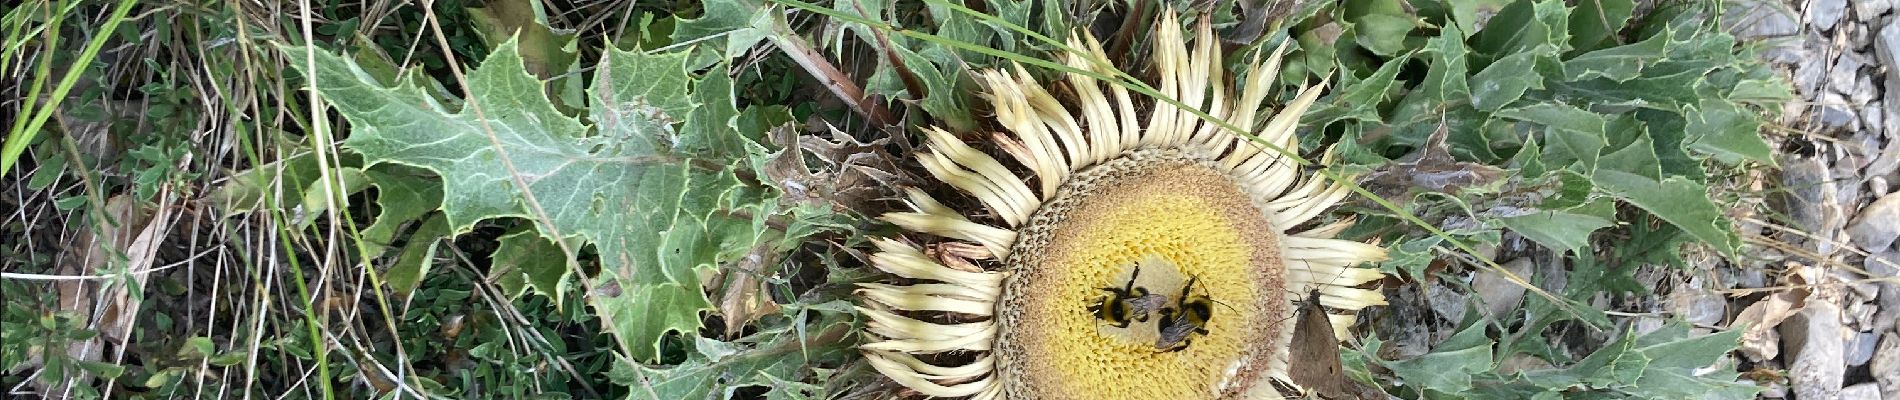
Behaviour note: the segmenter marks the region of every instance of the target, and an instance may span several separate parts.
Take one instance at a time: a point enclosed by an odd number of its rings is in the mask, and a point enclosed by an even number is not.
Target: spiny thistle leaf
[[[478,221],[511,217],[533,220],[541,236],[568,244],[565,265],[521,265],[517,268],[557,268],[556,287],[575,269],[574,253],[589,243],[598,251],[601,267],[587,299],[613,331],[629,356],[641,360],[657,360],[660,338],[670,331],[693,333],[700,327],[700,312],[711,308],[696,271],[735,256],[759,240],[765,212],[741,219],[733,210],[763,203],[763,194],[747,191],[729,166],[736,160],[704,159],[695,156],[763,151],[734,133],[730,82],[718,71],[719,84],[704,85],[688,73],[685,52],[651,55],[610,50],[597,69],[588,104],[596,130],[558,111],[544,94],[543,83],[526,74],[514,41],[505,42],[468,77],[469,105],[456,111],[436,101],[412,81],[386,88],[347,59],[316,50],[311,85],[354,125],[345,146],[363,154],[367,164],[396,163],[432,170],[444,181],[442,208],[452,233],[468,233]],[[305,48],[284,48],[298,68],[305,66]],[[548,271],[523,270],[542,286],[549,284]],[[703,104],[709,99],[723,100],[724,104]],[[523,259],[499,253],[497,259]]]

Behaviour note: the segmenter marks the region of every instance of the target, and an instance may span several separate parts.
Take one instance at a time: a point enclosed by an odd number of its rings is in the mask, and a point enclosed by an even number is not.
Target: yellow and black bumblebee
[[[1214,304],[1219,303],[1208,296],[1192,294],[1192,289],[1199,277],[1191,277],[1183,289],[1174,307],[1167,307],[1160,310],[1161,320],[1157,327],[1158,335],[1155,345],[1156,349],[1163,352],[1176,352],[1187,348],[1191,342],[1191,336],[1196,334],[1205,335],[1209,333],[1206,328],[1212,317]]]
[[[1161,308],[1167,301],[1165,296],[1151,293],[1147,288],[1134,286],[1140,272],[1140,265],[1137,264],[1126,284],[1122,288],[1104,287],[1100,289],[1109,293],[1088,307],[1088,311],[1095,315],[1097,319],[1103,320],[1119,328],[1126,328],[1133,322],[1146,322],[1151,314]]]

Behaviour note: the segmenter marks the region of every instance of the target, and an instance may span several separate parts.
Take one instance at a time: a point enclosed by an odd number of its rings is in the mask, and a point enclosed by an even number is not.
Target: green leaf
[[[275,161],[233,174],[226,184],[217,188],[211,195],[221,208],[224,218],[243,213],[265,210],[266,196],[283,199],[296,199],[299,203],[307,196],[307,192],[321,190],[318,179],[322,173],[313,152],[305,150],[294,152]],[[347,168],[360,166],[360,161],[354,157],[341,157],[340,164]],[[279,199],[274,205],[281,208],[287,208],[295,205]],[[276,193],[281,188],[281,197]]]
[[[1356,120],[1368,122],[1380,122],[1378,105],[1384,103],[1393,90],[1396,76],[1413,55],[1408,53],[1383,65],[1370,76],[1362,80],[1346,83],[1328,100],[1324,100],[1302,116],[1303,124],[1310,126],[1324,126],[1340,120]]]
[[[439,206],[442,198],[442,185],[432,177],[425,176],[411,168],[398,165],[381,165],[364,172],[373,186],[377,188],[377,204],[380,210],[371,225],[363,229],[359,235],[367,252],[366,257],[376,257],[384,254],[405,225],[419,219]]]
[[[1636,3],[1631,0],[1580,0],[1575,3],[1576,11],[1570,15],[1569,23],[1571,36],[1570,47],[1581,50],[1595,49],[1615,37],[1629,21]]]
[[[707,48],[723,50],[718,59],[735,59],[743,56],[746,51],[775,33],[773,15],[765,5],[755,0],[709,0],[702,3],[703,11],[699,18],[681,19],[673,32],[672,39],[675,44],[697,41],[709,41]]]
[[[1492,342],[1483,336],[1487,324],[1472,323],[1430,353],[1404,360],[1387,362],[1386,366],[1403,381],[1405,385],[1418,388],[1421,392],[1428,389],[1446,393],[1461,393],[1471,389],[1474,375],[1490,371],[1492,362]]]
[[[1542,149],[1535,137],[1530,137],[1512,158],[1505,165],[1516,168],[1522,176],[1532,178],[1542,177],[1549,172],[1549,168],[1542,159]]]
[[[1663,33],[1636,43],[1587,52],[1563,62],[1564,79],[1568,81],[1576,81],[1599,78],[1603,78],[1616,82],[1625,82],[1638,76],[1646,66],[1662,61],[1665,55],[1667,45],[1671,40],[1673,31],[1664,31]],[[1589,0],[1593,1],[1627,1],[1625,0]]]
[[[1687,148],[1712,155],[1718,160],[1731,165],[1737,164],[1744,160],[1751,160],[1774,166],[1773,151],[1759,134],[1761,122],[1757,114],[1731,102],[1714,99],[1703,99],[1698,106],[1690,110],[1686,115]]]
[[[1739,240],[1719,210],[1709,198],[1704,185],[1679,176],[1671,176],[1660,181],[1636,174],[1608,169],[1596,171],[1593,181],[1603,191],[1619,199],[1635,205],[1679,227],[1698,239],[1713,246],[1723,254],[1734,256]]]
[[[1620,338],[1609,345],[1594,352],[1566,371],[1568,375],[1577,377],[1579,383],[1598,388],[1617,387],[1626,382],[1632,382],[1641,377],[1651,360],[1644,354],[1634,350],[1635,339],[1632,331],[1625,329]]]
[[[423,222],[410,236],[406,245],[402,247],[395,262],[385,271],[383,279],[397,294],[405,297],[414,292],[433,265],[433,258],[442,239],[449,238],[449,231],[446,219],[442,214],[435,214]]]
[[[1514,1],[1511,0],[1447,0],[1452,10],[1452,18],[1456,24],[1458,30],[1465,38],[1476,34],[1488,26],[1486,21],[1498,22],[1492,17],[1497,15]],[[1516,21],[1505,20],[1504,23],[1511,23]]]
[[[1613,221],[1593,215],[1577,214],[1562,211],[1544,210],[1525,215],[1501,218],[1499,220],[1504,226],[1533,241],[1560,252],[1573,252],[1587,244],[1589,236],[1593,231],[1615,225]]]
[[[681,53],[651,55],[610,50],[598,68],[589,99],[595,131],[553,109],[539,81],[526,74],[513,42],[503,45],[468,76],[469,106],[455,112],[434,101],[412,83],[389,89],[378,84],[346,60],[318,51],[313,86],[352,122],[355,131],[344,144],[364,155],[370,164],[395,163],[429,169],[444,180],[442,208],[451,232],[467,232],[480,220],[514,217],[532,220],[542,236],[565,243],[570,252],[590,242],[600,255],[601,269],[589,300],[630,356],[647,361],[658,358],[659,339],[668,332],[696,332],[701,311],[711,308],[696,272],[737,254],[733,249],[750,245],[764,229],[762,221],[736,219],[722,210],[742,204],[743,186],[724,161],[695,161],[685,150],[719,153],[728,147],[733,122],[729,84],[698,95]],[[296,65],[302,65],[303,49],[285,49]],[[704,104],[713,97],[724,104]],[[477,104],[486,119],[477,118]]]
[[[40,191],[58,181],[63,175],[67,166],[67,159],[64,154],[55,154],[47,157],[42,161],[30,173],[30,177],[26,186],[31,191]]]
[[[1534,52],[1523,52],[1507,56],[1490,65],[1470,78],[1471,92],[1471,103],[1481,111],[1495,111],[1521,98],[1526,90],[1533,88],[1543,89],[1543,78],[1536,72],[1535,68],[1539,55]]]
[[[1463,35],[1456,26],[1446,26],[1440,36],[1428,41],[1428,47],[1434,54],[1433,63],[1429,69],[1421,90],[1435,95],[1440,101],[1447,102],[1469,96],[1470,89],[1466,79],[1469,74],[1468,51],[1463,42]]]
[[[81,370],[105,379],[117,379],[125,370],[125,366],[109,362],[76,360],[77,365]]]
[[[844,358],[857,354],[849,341],[842,340],[850,330],[850,324],[834,318],[812,323],[816,331],[808,332],[801,328],[783,327],[753,335],[735,342],[723,342],[696,336],[698,351],[689,353],[686,360],[676,365],[652,367],[619,361],[607,374],[610,380],[629,387],[629,398],[657,400],[720,398],[732,398],[732,390],[743,386],[768,385],[771,381],[765,377],[797,377],[811,373],[810,365],[842,363]]]
[[[1525,374],[1524,381],[1538,387],[1564,391],[1577,396],[1603,396],[1645,398],[1708,398],[1712,399],[1747,398],[1760,390],[1757,386],[1736,382],[1738,372],[1718,365],[1737,345],[1741,330],[1734,330],[1692,338],[1688,324],[1680,321],[1670,321],[1655,331],[1636,338],[1631,330],[1625,330],[1609,345],[1594,352],[1576,364],[1567,368],[1535,371]]]
[[[1406,50],[1405,40],[1407,36],[1417,25],[1416,18],[1403,15],[1379,14],[1370,14],[1358,18],[1353,27],[1360,33],[1356,37],[1358,45],[1376,54],[1389,57],[1402,53]]]
[[[1389,259],[1380,263],[1381,271],[1391,275],[1401,271],[1418,280],[1426,279],[1425,272],[1431,261],[1436,257],[1431,250],[1442,242],[1444,238],[1437,236],[1426,236],[1407,241],[1392,247],[1389,251]]]
[[[556,244],[530,230],[525,230],[500,236],[489,276],[499,281],[522,285],[502,288],[511,295],[518,295],[531,288],[535,293],[551,298],[554,304],[563,304],[570,274],[574,273],[565,256]]]
[[[1476,51],[1494,56],[1529,53],[1555,55],[1568,45],[1568,10],[1563,0],[1520,0],[1507,5],[1488,21],[1486,27],[1473,38],[1472,46]]]
[[[1753,78],[1739,80],[1728,94],[1730,100],[1749,104],[1768,105],[1770,109],[1794,98],[1794,94],[1788,82],[1777,77],[1767,79]]]
[[[1599,171],[1606,170],[1613,170],[1631,173],[1653,180],[1660,180],[1662,176],[1661,164],[1654,147],[1647,134],[1642,134],[1636,139],[1622,148],[1602,156],[1600,160]]]
[[[1605,136],[1605,127],[1609,120],[1603,115],[1562,103],[1548,102],[1500,110],[1492,114],[1498,117],[1534,123],[1548,127],[1600,138]]]
[[[504,44],[512,38],[517,42],[526,68],[530,74],[544,79],[553,78],[568,71],[578,56],[573,47],[576,35],[573,31],[559,32],[549,28],[542,3],[531,1],[498,1],[482,3],[486,6],[466,8],[471,20],[482,40],[492,47]]]
[[[195,336],[186,340],[185,345],[181,346],[178,356],[188,359],[196,359],[202,357],[207,357],[216,353],[215,345],[211,338],[199,336]],[[194,351],[189,353],[187,350]]]
[[[1653,265],[1683,268],[1690,266],[1683,258],[1682,245],[1694,241],[1694,238],[1688,235],[1681,229],[1669,224],[1651,224],[1647,216],[1642,219],[1630,224],[1629,237],[1626,245],[1616,247],[1612,252],[1617,263],[1628,265]]]

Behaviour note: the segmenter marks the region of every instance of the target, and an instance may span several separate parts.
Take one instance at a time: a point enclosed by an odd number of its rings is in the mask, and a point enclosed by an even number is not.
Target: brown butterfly
[[[1324,308],[1320,304],[1320,292],[1316,289],[1311,292],[1296,314],[1297,321],[1291,342],[1290,363],[1293,367],[1287,372],[1294,383],[1304,388],[1306,395],[1324,399],[1338,400],[1355,399],[1389,399],[1388,395],[1379,389],[1345,377],[1338,350],[1338,340]]]

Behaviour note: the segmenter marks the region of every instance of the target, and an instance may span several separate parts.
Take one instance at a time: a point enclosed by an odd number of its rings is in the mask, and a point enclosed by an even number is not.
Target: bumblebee
[[[1101,320],[1107,321],[1118,328],[1126,328],[1133,322],[1147,322],[1150,315],[1165,305],[1167,298],[1162,295],[1150,293],[1147,288],[1134,286],[1139,274],[1141,266],[1137,263],[1131,276],[1122,288],[1106,287],[1100,289],[1109,293],[1088,307],[1088,311]]]
[[[1183,288],[1175,306],[1160,309],[1161,321],[1157,326],[1158,336],[1154,347],[1161,352],[1174,352],[1186,349],[1190,345],[1192,336],[1196,334],[1205,335],[1209,333],[1206,327],[1212,316],[1213,305],[1219,303],[1206,295],[1192,295],[1192,289],[1199,277],[1192,277]]]

